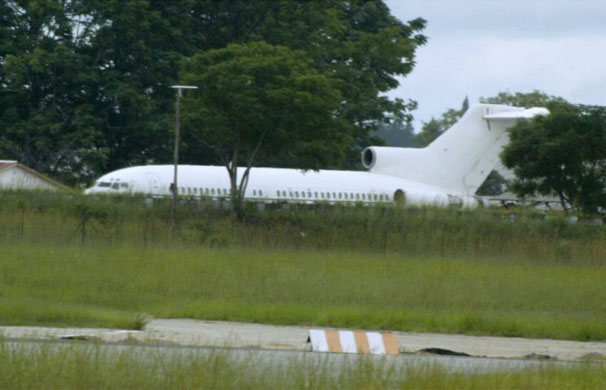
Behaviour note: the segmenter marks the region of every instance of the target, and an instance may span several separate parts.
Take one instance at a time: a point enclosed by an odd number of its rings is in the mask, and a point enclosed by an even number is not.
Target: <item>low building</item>
[[[0,160],[0,190],[10,189],[15,190],[33,190],[56,191],[63,191],[70,190],[70,188],[24,165],[12,160]]]

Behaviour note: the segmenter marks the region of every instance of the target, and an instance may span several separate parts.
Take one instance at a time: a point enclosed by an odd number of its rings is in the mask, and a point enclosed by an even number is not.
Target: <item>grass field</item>
[[[124,244],[108,247],[5,244],[0,257],[0,321],[4,324],[62,324],[137,328],[141,326],[144,313],[159,317],[181,317],[286,324],[306,324],[375,329],[388,329],[606,341],[606,268],[590,265],[548,264],[494,260],[419,258],[394,254],[368,254],[296,250],[253,251],[239,248],[227,249],[142,247]]]
[[[185,205],[177,234],[171,234],[167,208],[160,202],[144,207],[142,199],[92,202],[89,198],[59,198],[5,193],[0,201],[0,323],[6,325],[45,324],[140,328],[147,316],[176,317],[361,328],[590,340],[606,340],[606,229],[601,225],[580,224],[572,225],[555,216],[552,220],[537,219],[535,215],[519,213],[514,216],[491,210],[468,211],[420,209],[321,208],[253,213],[243,222],[232,222],[223,211],[197,204]]]
[[[16,347],[0,340],[0,389],[52,389],[63,388],[108,389],[124,388],[133,389],[207,389],[227,388],[250,389],[329,389],[333,388],[356,389],[382,389],[411,388],[428,389],[602,389],[606,387],[606,364],[576,364],[569,367],[547,366],[502,372],[485,373],[472,371],[458,372],[446,369],[437,364],[411,365],[403,369],[396,367],[389,357],[381,359],[350,359],[346,356],[338,366],[327,357],[319,360],[306,357],[296,357],[269,361],[261,359],[254,350],[236,358],[225,351],[218,350],[205,354],[169,354],[162,350],[141,352],[134,348],[111,353],[99,346],[84,347],[80,345],[64,346],[57,348],[50,344],[41,344]]]

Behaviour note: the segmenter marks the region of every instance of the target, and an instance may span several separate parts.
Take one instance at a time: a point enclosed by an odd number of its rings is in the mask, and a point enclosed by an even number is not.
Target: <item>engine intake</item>
[[[371,169],[375,165],[377,158],[376,153],[373,149],[372,147],[366,147],[362,152],[362,164],[364,168]]]

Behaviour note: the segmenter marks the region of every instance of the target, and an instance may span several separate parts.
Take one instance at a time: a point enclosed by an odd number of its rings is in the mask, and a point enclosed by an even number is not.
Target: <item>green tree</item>
[[[2,4],[0,22],[0,126],[0,152],[4,157],[17,159],[27,165],[71,183],[88,178],[90,163],[97,158],[98,151],[95,146],[99,138],[92,120],[92,112],[87,91],[88,77],[82,70],[86,65],[86,57],[77,50],[80,36],[74,31],[72,20],[76,13],[71,2],[51,0],[7,1]]]
[[[405,119],[416,104],[412,101],[390,100],[382,93],[399,85],[396,77],[408,74],[414,66],[415,50],[426,41],[421,33],[425,23],[421,18],[404,23],[394,18],[383,1],[331,0],[296,2],[287,0],[231,1],[187,0],[6,0],[0,2],[0,122],[2,127],[0,149],[4,156],[16,158],[46,173],[85,182],[102,172],[129,165],[165,161],[170,158],[174,95],[169,86],[178,82],[179,65],[182,59],[207,50],[224,48],[229,44],[262,41],[305,52],[316,71],[340,80],[341,103],[333,113],[353,126],[355,141],[347,146],[350,153],[370,143],[370,133],[380,121]],[[195,141],[185,132],[182,162],[213,163]],[[289,165],[289,160],[268,159],[268,164],[280,166]]]
[[[565,100],[560,97],[552,96],[538,90],[527,93],[517,92],[513,94],[506,92],[500,92],[496,96],[488,98],[480,98],[480,103],[498,104],[529,108],[534,107],[545,107],[552,102],[556,102],[565,103]]]
[[[491,170],[485,181],[481,185],[476,192],[477,195],[484,196],[493,196],[502,194],[506,189],[507,181],[499,172],[495,170]]]
[[[405,23],[392,16],[384,1],[344,0],[298,1],[273,0],[261,1],[200,2],[194,11],[194,35],[200,34],[205,49],[225,47],[228,43],[240,43],[263,41],[273,45],[287,46],[294,50],[304,51],[318,70],[342,81],[340,87],[342,102],[334,113],[353,125],[355,142],[348,148],[348,158],[334,167],[352,166],[358,163],[360,149],[372,143],[371,134],[381,121],[403,120],[410,119],[410,111],[417,107],[414,101],[390,100],[383,93],[398,86],[397,76],[405,76],[414,68],[416,49],[427,40],[421,33],[425,25],[425,20],[418,18]],[[190,148],[186,148],[185,160],[199,161],[205,159]],[[289,165],[287,161],[271,157],[266,163],[277,166]],[[184,143],[195,145],[185,133]]]
[[[311,60],[301,51],[295,51],[283,46],[273,46],[263,42],[243,44],[229,44],[227,48],[211,50],[197,55],[184,63],[182,79],[187,83],[200,86],[200,90],[184,99],[185,122],[198,141],[213,151],[217,159],[226,167],[230,180],[232,209],[235,215],[241,215],[243,195],[246,189],[251,168],[259,161],[271,155],[280,154],[287,163],[306,169],[316,169],[344,159],[344,147],[352,142],[351,127],[342,119],[335,116],[335,112],[342,100],[338,81],[316,70]]]
[[[552,102],[565,102],[565,100],[559,97],[549,95],[539,90],[525,93],[521,92],[512,93],[506,92],[499,92],[496,96],[487,98],[480,98],[480,103],[494,104],[498,104],[529,108],[532,107],[545,107]],[[499,195],[509,188],[510,183],[496,170],[492,170],[486,180],[478,190],[476,194],[484,196]]]
[[[393,123],[387,124],[380,124],[378,129],[374,135],[379,141],[374,143],[375,145],[384,143],[388,146],[397,147],[419,147],[418,141],[414,133],[414,129],[411,122],[394,121]]]
[[[97,147],[105,153],[102,171],[114,170],[128,165],[160,162],[169,160],[171,155],[174,114],[174,91],[169,87],[177,83],[180,60],[193,52],[201,37],[191,35],[193,20],[192,12],[199,1],[130,0],[126,1],[108,0],[88,0],[79,2],[79,9],[86,17],[94,33],[84,49],[88,59],[86,71],[91,79],[90,100],[94,110],[95,127],[101,132],[102,137]]]
[[[579,208],[591,213],[606,210],[606,107],[573,105],[554,99],[546,105],[552,114],[548,116],[535,117],[532,121],[522,121],[512,128],[510,135],[511,140],[502,153],[502,159],[506,167],[514,170],[516,177],[510,188],[519,196],[531,196],[536,194],[549,195],[556,194],[565,210],[572,208]]]

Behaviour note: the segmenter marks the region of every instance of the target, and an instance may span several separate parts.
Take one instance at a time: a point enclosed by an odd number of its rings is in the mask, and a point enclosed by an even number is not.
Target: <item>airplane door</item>
[[[146,173],[147,178],[148,180],[149,188],[149,192],[153,194],[160,194],[160,187],[161,185],[160,180],[157,174],[153,173]]]

